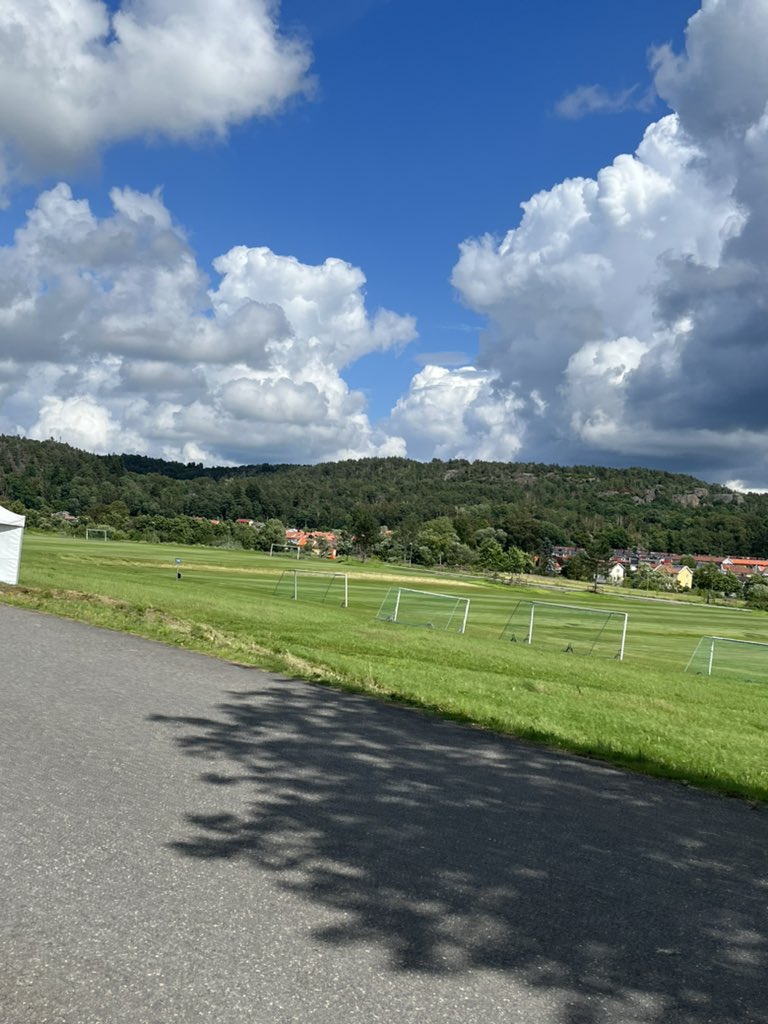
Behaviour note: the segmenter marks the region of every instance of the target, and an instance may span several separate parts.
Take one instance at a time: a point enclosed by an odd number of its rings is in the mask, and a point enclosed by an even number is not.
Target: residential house
[[[693,558],[697,568],[702,568],[708,565],[714,564],[718,567],[721,567],[724,560],[723,556],[705,555],[694,555]]]
[[[675,578],[675,582],[678,588],[688,590],[692,588],[693,584],[693,571],[688,565],[681,565]]]
[[[326,541],[328,553],[327,557],[332,560],[336,558],[336,537],[334,533],[329,531],[307,531],[289,527],[285,532],[286,544],[301,548],[305,553],[309,554],[319,545]]]
[[[755,575],[764,576],[768,575],[768,560],[742,558],[738,557],[729,557],[722,560],[721,567],[723,571],[728,571],[735,575],[743,582],[747,577]]]
[[[624,582],[625,576],[625,569],[621,562],[615,561],[611,566],[607,573],[607,581],[616,585],[620,585]]]
[[[663,561],[654,566],[654,571],[667,575],[671,578],[678,589],[691,589],[693,584],[693,572],[690,567],[669,561]]]

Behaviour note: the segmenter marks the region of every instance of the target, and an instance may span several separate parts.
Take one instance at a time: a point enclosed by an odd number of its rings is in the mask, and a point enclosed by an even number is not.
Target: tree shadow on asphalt
[[[561,1024],[727,1024],[768,1021],[767,957],[768,819],[765,809],[638,777],[344,693],[275,679],[256,691],[228,693],[211,718],[151,717],[174,727],[176,744],[188,755],[207,761],[201,782],[221,789],[221,813],[185,815],[191,833],[171,845],[178,854],[196,858],[244,858],[274,875],[277,885],[330,911],[330,923],[313,936],[321,943],[382,948],[391,970],[440,974],[487,970],[505,973],[556,998]]]

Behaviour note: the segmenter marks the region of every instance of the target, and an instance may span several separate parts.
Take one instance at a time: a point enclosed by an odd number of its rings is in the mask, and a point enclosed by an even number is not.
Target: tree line
[[[555,545],[587,547],[598,542],[609,547],[667,552],[764,557],[768,552],[768,495],[736,495],[723,486],[647,468],[567,467],[529,463],[471,462],[464,460],[419,462],[402,458],[363,459],[316,465],[259,465],[208,468],[127,454],[95,455],[52,440],[38,441],[0,434],[0,501],[28,514],[30,525],[43,529],[77,529],[89,524],[108,527],[115,535],[148,540],[263,547],[286,526],[335,531],[342,547],[355,543],[361,552],[426,565],[475,565],[497,571],[523,571],[534,562],[544,568]],[[66,511],[79,522],[68,526],[54,514]],[[256,527],[236,523],[237,519],[253,520]]]

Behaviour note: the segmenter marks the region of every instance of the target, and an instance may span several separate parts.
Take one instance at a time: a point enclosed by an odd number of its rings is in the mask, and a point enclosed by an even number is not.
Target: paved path
[[[0,605],[0,1022],[7,1024],[332,1024],[380,1022],[411,1024],[742,1024],[767,1021],[768,810],[637,777],[429,718],[423,715],[124,636]]]

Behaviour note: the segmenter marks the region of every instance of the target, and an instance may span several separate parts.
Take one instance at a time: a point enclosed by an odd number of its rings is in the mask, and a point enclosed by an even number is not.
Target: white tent
[[[19,566],[21,557],[22,543],[25,521],[25,517],[0,506],[0,583],[16,584],[18,582]]]

